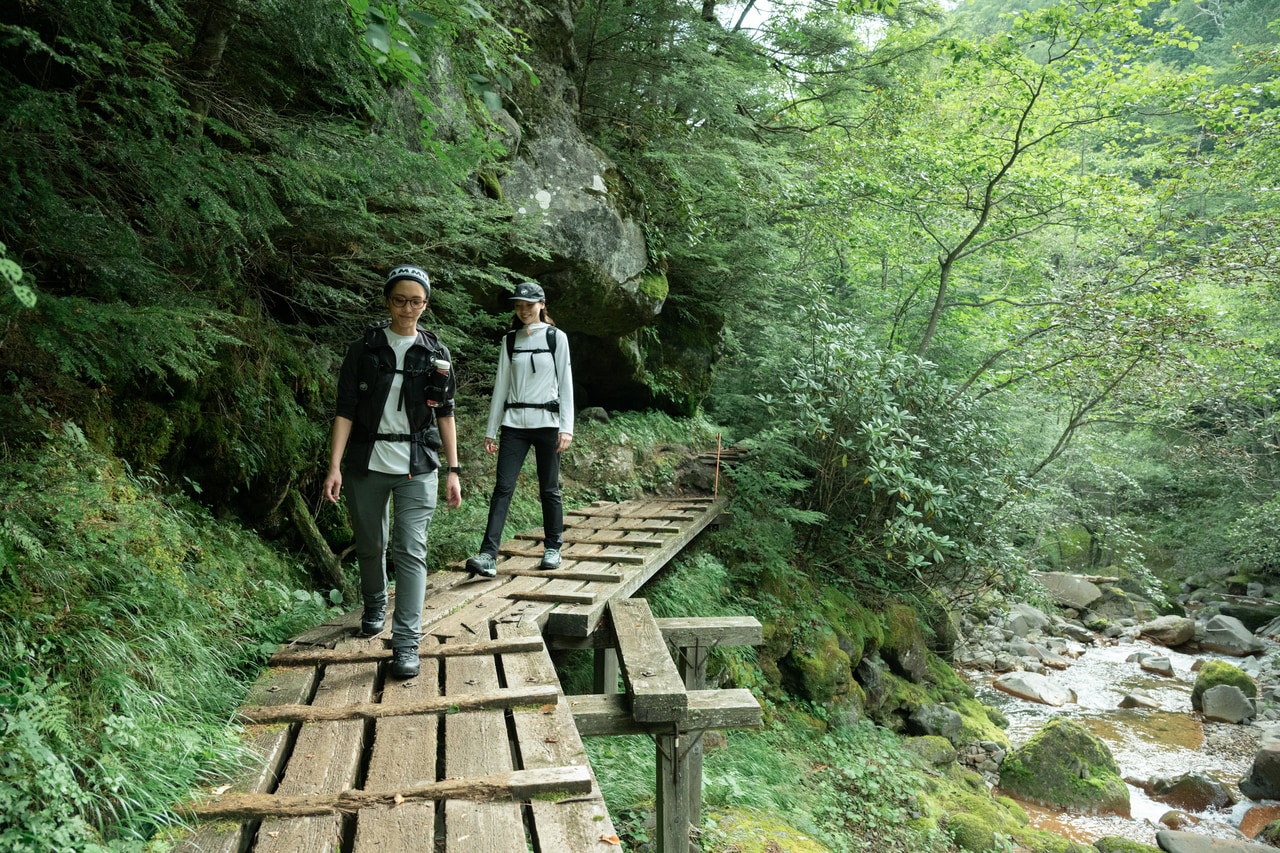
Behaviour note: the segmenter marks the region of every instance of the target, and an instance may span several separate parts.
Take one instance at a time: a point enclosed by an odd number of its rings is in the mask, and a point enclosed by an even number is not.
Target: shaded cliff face
[[[719,346],[720,323],[697,323],[694,329],[661,316],[675,283],[653,262],[641,219],[641,208],[625,176],[601,149],[591,143],[577,126],[578,97],[571,75],[576,65],[573,38],[576,4],[546,0],[535,17],[515,10],[513,23],[528,33],[532,54],[527,58],[541,80],[539,86],[523,85],[514,94],[515,108],[492,114],[504,131],[509,152],[505,172],[497,178],[503,200],[511,206],[516,224],[547,256],[535,257],[515,250],[505,260],[510,267],[538,280],[548,292],[549,311],[570,337],[578,369],[575,373],[582,404],[619,408],[657,407],[676,413],[692,413],[706,395]]]

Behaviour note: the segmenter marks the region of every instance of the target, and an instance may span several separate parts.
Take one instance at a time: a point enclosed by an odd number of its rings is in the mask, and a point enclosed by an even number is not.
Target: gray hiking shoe
[[[545,570],[552,570],[559,569],[561,565],[561,553],[559,548],[546,548],[544,552],[539,568]]]
[[[420,660],[418,650],[412,647],[398,647],[393,650],[393,657],[388,672],[392,678],[403,680],[418,677],[420,670]]]
[[[488,578],[492,578],[496,577],[496,561],[494,556],[485,553],[481,553],[469,559],[465,563],[466,570],[473,575]]]

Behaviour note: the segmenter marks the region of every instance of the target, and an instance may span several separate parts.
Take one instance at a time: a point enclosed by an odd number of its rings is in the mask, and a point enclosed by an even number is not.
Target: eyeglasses
[[[415,309],[421,308],[426,304],[426,300],[421,298],[411,298],[397,295],[390,298],[391,303],[398,308],[409,306]]]

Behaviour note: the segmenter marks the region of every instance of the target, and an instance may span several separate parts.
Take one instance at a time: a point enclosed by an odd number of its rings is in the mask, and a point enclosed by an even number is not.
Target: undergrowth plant
[[[91,449],[77,428],[69,424],[25,459],[0,458],[0,773],[0,848],[18,851],[138,849],[161,826],[176,821],[174,809],[189,790],[238,766],[245,757],[229,718],[270,651],[279,643],[324,618],[342,599],[341,591],[315,592],[305,570],[249,533],[213,516],[153,478],[140,476]]]

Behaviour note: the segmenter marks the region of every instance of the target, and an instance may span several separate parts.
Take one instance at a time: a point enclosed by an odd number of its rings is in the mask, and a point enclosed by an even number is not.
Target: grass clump
[[[162,483],[132,474],[119,463],[91,451],[73,426],[24,461],[0,461],[0,684],[0,848],[17,851],[139,849],[158,827],[174,822],[175,798],[237,767],[244,754],[234,731],[225,724],[269,652],[281,641],[322,619],[342,598],[339,590],[327,597],[311,590],[307,572],[248,533],[216,519],[184,498],[162,492]]]

